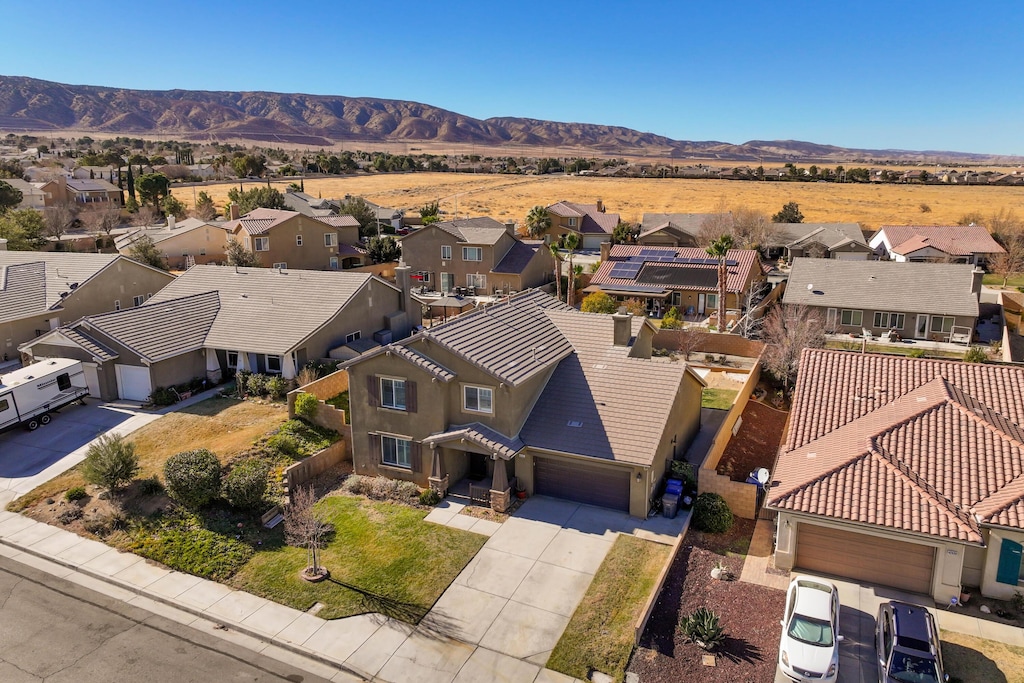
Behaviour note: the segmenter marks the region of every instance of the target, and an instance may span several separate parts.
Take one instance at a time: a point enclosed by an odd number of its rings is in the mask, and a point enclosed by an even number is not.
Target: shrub
[[[682,327],[682,323],[678,309],[673,306],[669,310],[663,317],[661,323],[661,329],[679,329]]]
[[[139,491],[144,495],[156,495],[164,492],[164,487],[157,476],[153,476],[140,480],[139,485]]]
[[[272,399],[279,400],[286,395],[289,389],[289,381],[279,376],[272,376],[267,379],[266,384],[266,389]]]
[[[172,405],[177,402],[178,396],[169,388],[158,387],[150,394],[150,402],[157,406],[167,406]]]
[[[696,499],[693,510],[693,525],[697,530],[710,533],[723,533],[731,528],[733,521],[733,515],[724,498],[717,493],[702,493]]]
[[[179,453],[170,457],[166,462],[164,468],[164,477],[169,495],[188,509],[197,509],[217,498],[220,493],[221,483],[221,466],[216,456],[208,449],[198,449]]]
[[[986,352],[982,347],[976,346],[972,346],[965,354],[963,360],[968,363],[983,363],[988,360],[988,356]]]
[[[296,377],[298,387],[302,387],[315,381],[320,378],[315,370],[305,365],[298,373]]]
[[[293,419],[285,422],[278,430],[278,434],[291,436],[298,440],[299,446],[298,455],[303,456],[310,455],[323,449],[338,440],[339,436],[336,431],[311,424],[301,419]]]
[[[121,512],[113,512],[108,514],[101,514],[86,520],[83,524],[86,531],[100,537],[104,537],[115,531],[123,531],[128,529],[129,523],[127,516]]]
[[[922,349],[911,349],[907,354],[908,357],[913,358],[923,358],[925,355],[925,351]]]
[[[1024,594],[1018,591],[1015,591],[1011,599],[1011,604],[1014,610],[1019,614],[1024,615]]]
[[[614,313],[618,310],[618,304],[615,299],[606,293],[598,291],[590,294],[583,299],[580,310],[584,312],[609,314]]]
[[[256,373],[251,373],[245,379],[245,390],[248,395],[259,396],[264,396],[267,392],[267,376]]]
[[[689,462],[677,460],[673,460],[670,465],[670,475],[674,478],[683,480],[684,488],[689,489],[696,486],[696,479],[693,466]]]
[[[112,492],[131,481],[138,472],[139,466],[134,444],[125,440],[123,436],[106,434],[100,437],[88,449],[86,457],[81,466],[82,475],[88,483],[100,486]]]
[[[267,439],[267,445],[278,454],[293,458],[299,455],[301,448],[299,440],[290,434],[276,434]]]
[[[233,467],[225,478],[223,489],[224,496],[230,504],[238,508],[247,509],[255,508],[262,503],[268,487],[268,477],[270,469],[266,462],[256,458],[250,458],[240,462]]]
[[[77,506],[73,506],[63,511],[58,515],[57,520],[62,524],[67,525],[74,521],[83,517],[83,512],[81,508]]]
[[[392,479],[384,477],[371,477],[354,475],[347,478],[342,488],[345,492],[355,495],[362,495],[375,500],[387,500],[399,502],[409,502],[412,498],[420,496],[419,488],[412,482]]]
[[[295,405],[295,413],[301,417],[308,419],[312,419],[317,410],[319,402],[315,395],[305,393],[301,393],[296,396]]]
[[[426,489],[420,493],[419,499],[420,505],[431,506],[435,506],[440,502],[441,498],[440,494],[436,491],[432,489]]]
[[[65,499],[70,502],[81,500],[87,497],[88,494],[83,486],[74,486],[65,493]]]
[[[687,640],[697,644],[702,648],[708,651],[713,650],[724,641],[725,637],[724,629],[721,625],[717,614],[708,608],[700,607],[691,614],[682,618],[680,622],[681,629]]]

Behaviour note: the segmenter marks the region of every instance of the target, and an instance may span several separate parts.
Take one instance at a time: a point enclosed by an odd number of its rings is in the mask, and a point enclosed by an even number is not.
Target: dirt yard
[[[639,222],[645,212],[714,212],[721,206],[759,209],[771,215],[789,201],[798,202],[807,222],[859,222],[865,230],[888,224],[953,224],[967,212],[980,212],[986,216],[1003,209],[1020,207],[1020,187],[950,187],[934,185],[894,185],[731,181],[719,180],[605,178],[551,175],[537,176],[417,173],[407,174],[356,175],[348,177],[305,180],[305,189],[309,195],[336,198],[354,194],[388,207],[412,210],[437,199],[448,216],[457,214],[523,221],[529,209],[536,205],[548,205],[562,199],[590,204],[600,197],[611,212],[619,213],[624,221]],[[240,185],[236,181],[197,187],[210,195],[218,209],[226,204],[228,191]],[[188,206],[193,203],[193,187],[174,189],[174,194]],[[283,192],[291,180],[274,181],[274,185]],[[266,183],[248,182],[244,186],[258,186]]]
[[[780,637],[779,619],[784,607],[784,592],[735,580],[723,581],[710,579],[710,570],[721,560],[735,577],[740,573],[754,524],[753,520],[738,520],[732,530],[725,534],[711,535],[688,531],[687,540],[693,544],[682,548],[672,566],[664,588],[639,646],[635,651],[627,670],[638,674],[644,683],[675,683],[682,680],[691,683],[772,683],[776,669],[776,655]],[[696,645],[687,642],[678,628],[679,619],[700,607],[707,607],[718,614],[727,636],[724,645],[718,649],[714,667],[703,666],[701,659],[706,653]]]
[[[778,410],[759,402],[750,400],[741,416],[742,421],[739,431],[729,442],[718,464],[717,473],[731,477],[735,481],[745,481],[750,472],[760,467],[773,468],[778,450],[781,443],[788,413]]]

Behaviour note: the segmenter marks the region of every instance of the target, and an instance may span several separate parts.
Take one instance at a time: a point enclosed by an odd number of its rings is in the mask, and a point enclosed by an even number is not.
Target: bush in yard
[[[700,607],[691,614],[683,617],[680,622],[681,630],[688,641],[695,643],[705,650],[710,651],[715,649],[725,638],[724,628],[720,624],[718,615],[713,611],[704,607]]]
[[[911,349],[907,354],[908,357],[915,358],[923,358],[925,355],[925,351],[922,349]]]
[[[134,444],[125,440],[123,436],[114,434],[102,436],[89,446],[86,457],[81,466],[81,473],[88,483],[100,486],[111,492],[131,482],[138,472],[139,466]]]
[[[409,502],[412,498],[420,496],[419,488],[412,482],[391,479],[384,477],[375,477],[352,475],[347,478],[342,487],[345,492],[354,495],[362,495],[375,500],[389,500],[399,502]]]
[[[156,406],[167,406],[172,405],[177,402],[178,398],[176,394],[169,388],[157,387],[151,394],[149,400]]]
[[[294,407],[295,413],[301,417],[308,419],[312,419],[317,410],[319,402],[315,395],[305,393],[301,393],[296,396]]]
[[[65,493],[65,499],[70,502],[81,500],[87,497],[87,493],[84,487],[80,486],[74,486]]]
[[[257,507],[262,503],[268,487],[268,478],[270,470],[268,464],[258,458],[249,458],[240,462],[233,467],[225,478],[223,489],[224,496],[233,507],[245,509],[252,509]]]
[[[169,458],[164,465],[164,476],[167,490],[171,497],[187,508],[198,509],[219,497],[221,486],[221,466],[216,456],[208,449],[197,449],[179,453]]]
[[[267,392],[267,384],[268,378],[264,375],[258,373],[254,373],[248,375],[245,379],[245,387],[247,395],[258,396],[264,396]]]
[[[301,447],[298,439],[290,434],[276,434],[268,438],[267,445],[279,454],[289,457],[295,457],[299,455]]]
[[[441,498],[440,494],[436,491],[432,489],[426,489],[420,493],[419,500],[420,504],[426,506],[435,506],[440,502]]]
[[[279,376],[272,376],[267,379],[266,384],[266,389],[272,399],[278,400],[285,396],[289,389],[289,381]]]
[[[968,363],[983,363],[988,360],[988,356],[986,352],[982,347],[976,346],[972,346],[965,354],[963,360]]]
[[[733,515],[724,498],[717,493],[702,493],[696,499],[693,509],[693,525],[697,530],[710,533],[723,533],[729,530],[733,523]]]

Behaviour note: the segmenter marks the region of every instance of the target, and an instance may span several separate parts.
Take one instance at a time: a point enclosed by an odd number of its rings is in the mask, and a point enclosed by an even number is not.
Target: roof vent
[[[814,285],[811,283],[810,282],[807,286],[807,290],[813,292],[814,290]]]
[[[582,427],[583,423],[581,422],[583,421],[571,420],[567,422],[567,426],[570,427],[577,428]]]
[[[818,456],[816,452],[808,452],[806,456],[808,460],[814,459]]]
[[[249,298],[247,297],[249,296],[245,293],[241,293],[243,294],[240,294],[240,298],[243,299]]]
[[[593,367],[596,369],[602,370],[607,368],[607,364],[595,364]]]

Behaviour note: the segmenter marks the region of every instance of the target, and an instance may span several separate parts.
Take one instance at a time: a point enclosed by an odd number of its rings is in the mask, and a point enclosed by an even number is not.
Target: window
[[[706,308],[712,310],[717,310],[718,306],[718,294],[707,294],[706,301]]]
[[[273,269],[287,269],[287,262],[275,262],[272,266]]]
[[[441,259],[446,261],[452,259],[452,247],[449,245],[441,245]]]
[[[441,291],[444,293],[449,293],[454,287],[454,274],[446,273],[441,272],[440,276],[441,286]]]
[[[329,260],[329,265],[330,269],[335,270],[339,270],[339,260],[337,256],[331,256]]]
[[[202,256],[206,256],[207,254],[206,250],[205,248],[201,248],[200,251],[200,255]]]
[[[337,237],[336,233],[324,233],[324,247],[335,247],[337,244]]]
[[[120,300],[115,300],[114,303],[114,310],[117,311],[121,310],[121,307]]]
[[[931,319],[931,333],[950,333],[954,323],[954,317],[932,316]]]
[[[575,217],[572,217],[568,218],[568,227],[573,228],[575,228],[577,224],[577,220]]]
[[[418,271],[416,274],[418,281],[424,284],[430,283],[430,271]]]
[[[904,328],[905,318],[904,314],[881,312],[874,313],[874,327],[879,328],[884,328],[901,330]]]
[[[482,247],[462,247],[462,259],[465,261],[482,261]]]
[[[295,240],[297,248],[303,246],[303,237],[301,234],[297,234]]]
[[[238,352],[232,351],[228,351],[226,355],[227,355],[227,364],[229,369],[238,369],[238,364],[239,356]]]
[[[140,306],[145,301],[145,297],[141,295],[137,295],[133,297],[133,306]]]
[[[405,439],[381,435],[381,452],[383,464],[411,469],[410,448],[410,441]]]
[[[282,357],[277,355],[265,355],[266,367],[267,374],[281,374],[282,370]]]
[[[69,374],[63,373],[58,375],[56,379],[59,391],[65,391],[71,388],[71,384]]]
[[[9,409],[10,405],[8,401],[5,399],[0,399],[0,412],[3,412]]]
[[[381,405],[384,407],[399,410],[406,410],[406,391],[405,380],[388,378],[380,378],[381,392]]]
[[[468,411],[488,413],[493,413],[492,396],[493,398],[492,389],[488,388],[471,386],[464,386],[464,409]]]
[[[254,250],[258,252],[263,251],[269,251],[269,237],[256,237],[254,240],[255,247]]]
[[[840,320],[842,325],[847,326],[862,326],[862,311],[856,310],[845,309],[841,311],[841,316]]]
[[[472,287],[477,289],[479,294],[480,291],[486,290],[486,276],[481,274],[467,274],[467,287]]]
[[[358,330],[350,334],[346,335],[346,343],[349,343],[361,339],[361,331]]]

